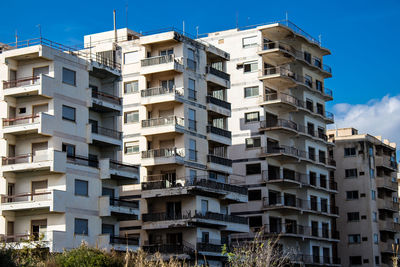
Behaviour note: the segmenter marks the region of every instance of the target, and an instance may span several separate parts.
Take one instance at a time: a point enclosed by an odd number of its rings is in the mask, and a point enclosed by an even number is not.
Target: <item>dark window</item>
[[[356,148],[354,147],[350,147],[352,148],[344,148],[344,156],[355,156],[356,154]]]
[[[348,178],[353,177],[357,177],[357,169],[345,169],[345,177]]]
[[[310,182],[309,180],[310,184],[311,185],[316,186],[317,176],[315,172],[311,172],[311,170],[309,174]]]
[[[321,81],[317,80],[316,81],[316,89],[321,92],[322,92],[322,88],[323,86]]]
[[[88,220],[86,219],[75,218],[75,222],[74,233],[80,235],[88,235]]]
[[[261,227],[262,225],[262,216],[251,216],[253,217],[249,217],[249,227]]]
[[[314,111],[313,102],[312,100],[308,99],[306,101],[306,107],[309,111],[313,112]]]
[[[259,121],[259,112],[252,112],[248,113],[245,113],[245,123],[257,121]]]
[[[315,148],[311,147],[308,147],[308,158],[311,160],[315,161]]]
[[[380,261],[379,256],[375,256],[375,264],[378,265],[380,264]]]
[[[84,196],[88,196],[88,181],[81,180],[77,179],[75,179],[75,195]]]
[[[347,219],[349,222],[354,221],[359,221],[360,217],[359,212],[351,212],[347,213]]]
[[[323,116],[324,114],[324,109],[322,104],[318,103],[316,104],[317,112],[317,113]]]
[[[304,60],[311,64],[311,54],[307,52],[304,52]]]
[[[363,259],[363,263],[366,264],[370,263],[369,262],[369,259]]]
[[[62,118],[66,120],[75,121],[76,119],[76,110],[75,108],[64,105],[62,107]]]
[[[75,86],[76,84],[76,72],[72,70],[65,68],[63,68],[62,73],[62,79],[63,83],[64,83]]]
[[[257,164],[247,164],[246,167],[246,175],[260,174],[261,172],[261,164],[259,163],[255,163]]]
[[[346,191],[346,194],[347,200],[351,200],[358,199],[358,191],[356,190],[354,191]]]
[[[253,72],[258,70],[258,63],[256,62],[250,62],[248,63],[244,63],[244,73]]]
[[[349,257],[350,263],[350,265],[362,265],[362,257],[360,256],[351,256]]]
[[[75,145],[72,145],[63,143],[62,146],[62,151],[65,152],[66,152],[67,156],[72,157],[76,156],[75,155]]]
[[[348,235],[348,242],[349,244],[360,243],[361,241],[361,239],[360,234],[355,234],[351,235]]]
[[[262,196],[261,190],[249,190],[248,193],[248,200],[251,201],[261,200]]]
[[[246,149],[255,148],[261,147],[261,138],[259,137],[255,137],[257,138],[246,138],[245,142],[246,146]]]

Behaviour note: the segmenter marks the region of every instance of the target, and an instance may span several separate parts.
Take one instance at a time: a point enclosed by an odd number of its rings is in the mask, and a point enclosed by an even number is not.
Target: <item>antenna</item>
[[[116,12],[114,8],[113,13],[113,20],[114,28],[115,42],[117,42],[117,37],[116,22]]]
[[[185,35],[185,22],[183,19],[183,26],[182,27],[183,31],[183,35]]]
[[[16,29],[15,32],[15,37],[16,43],[16,47],[18,47],[18,34]]]
[[[286,10],[286,21],[290,20],[289,19],[288,16],[288,12]]]
[[[236,15],[236,28],[240,27],[238,26],[239,24],[239,14],[237,10]]]
[[[41,39],[42,37],[41,25],[39,24],[35,26],[38,27],[39,31],[39,35]]]
[[[128,28],[128,1],[126,1],[126,7],[125,5],[126,11],[126,28]]]
[[[319,37],[319,41],[321,47],[322,45],[322,36],[320,33],[318,37]]]
[[[199,26],[196,26],[196,39],[198,39],[199,33]]]

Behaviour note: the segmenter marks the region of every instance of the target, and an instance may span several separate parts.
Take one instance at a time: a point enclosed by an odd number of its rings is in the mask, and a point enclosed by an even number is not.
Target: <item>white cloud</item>
[[[400,95],[391,97],[387,95],[381,99],[374,99],[365,104],[359,104],[353,105],[346,103],[341,103],[334,105],[335,123],[328,128],[335,128],[352,127],[358,129],[360,133],[368,133],[372,135],[379,135],[384,138],[388,139],[392,142],[396,142],[398,146],[397,149],[400,149]]]

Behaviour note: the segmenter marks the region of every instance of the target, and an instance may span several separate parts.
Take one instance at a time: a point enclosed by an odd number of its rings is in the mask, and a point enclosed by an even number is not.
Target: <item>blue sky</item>
[[[334,77],[326,81],[326,87],[333,89],[335,100],[327,105],[327,109],[333,110],[338,118],[338,125],[343,126],[349,119],[346,111],[360,106],[368,108],[384,100],[386,95],[400,101],[400,87],[397,81],[400,74],[400,54],[398,50],[400,42],[400,0],[373,1],[369,0],[325,1],[318,0],[306,1],[251,1],[151,1],[115,0],[81,1],[71,0],[56,6],[54,1],[8,1],[2,8],[0,19],[0,42],[13,42],[16,29],[21,40],[38,37],[39,33],[37,24],[41,25],[43,37],[69,45],[83,42],[83,35],[112,29],[112,10],[117,9],[117,27],[121,28],[127,26],[136,31],[145,31],[173,26],[181,28],[184,19],[187,32],[195,33],[197,25],[201,34],[235,27],[237,13],[239,26],[245,26],[284,19],[287,11],[290,20],[315,37],[322,34],[322,43],[331,50],[332,55],[325,57],[325,63],[332,67]],[[385,118],[399,114],[397,105],[390,113],[380,114]],[[363,125],[361,130],[372,131],[377,129]],[[400,132],[399,126],[391,131],[389,135]],[[126,16],[126,5],[128,5],[128,20]],[[336,106],[340,103],[347,104]],[[372,115],[377,112],[372,110]],[[400,143],[400,133],[398,138]]]

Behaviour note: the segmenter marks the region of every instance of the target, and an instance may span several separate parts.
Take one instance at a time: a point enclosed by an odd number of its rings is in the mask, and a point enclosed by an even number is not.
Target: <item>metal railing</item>
[[[148,158],[167,157],[176,157],[174,156],[184,157],[185,155],[184,150],[185,152],[184,148],[178,148],[174,147],[172,148],[165,148],[155,149],[144,151],[141,152],[142,159],[143,158]]]
[[[167,55],[151,57],[144,59],[141,60],[141,66],[143,67],[156,65],[173,62],[175,61],[175,57],[172,53],[171,55]]]
[[[180,126],[184,127],[184,118],[178,117],[173,115],[171,116],[165,117],[155,118],[144,120],[142,120],[142,127],[144,128],[162,126],[173,125]]]
[[[263,51],[275,49],[279,49],[284,51],[293,55],[295,55],[296,51],[292,46],[282,42],[278,41],[275,41],[271,42],[267,42],[262,44],[261,49]]]
[[[15,80],[3,81],[3,89],[7,89],[19,87],[24,86],[36,85],[39,84],[40,78],[39,76],[33,76],[31,77],[27,77],[19,78]]]
[[[223,245],[221,244],[216,244],[205,242],[201,242],[204,241],[200,239],[196,244],[196,249],[199,251],[213,252],[217,253],[221,253],[222,251]]]
[[[8,118],[10,119],[3,118],[3,125],[4,127],[11,126],[36,123],[35,122],[35,118],[39,118],[39,114],[34,114],[30,115],[21,117],[13,118]]]
[[[264,197],[263,202],[263,206],[267,208],[272,207],[286,207],[297,208],[302,210],[307,211],[322,213],[338,215],[338,207],[327,204],[327,203],[310,200],[308,200],[297,198],[293,195],[288,196],[287,194],[283,196],[279,196],[271,198],[267,197]]]
[[[207,103],[215,104],[216,105],[224,108],[227,109],[231,110],[231,103],[228,102],[214,97],[209,95],[207,95],[206,99]]]
[[[263,76],[266,76],[279,75],[283,76],[296,80],[296,76],[295,73],[284,67],[281,67],[277,66],[279,67],[275,67],[265,68],[263,71]]]
[[[324,264],[331,264],[340,265],[341,263],[340,258],[327,256],[312,255],[296,254],[292,256],[291,257],[291,261],[296,262],[302,262],[306,264],[319,264],[317,265]]]
[[[271,93],[265,95],[264,100],[265,102],[278,100],[285,103],[292,104],[292,105],[299,106],[299,100],[293,96],[288,94],[282,93]]]
[[[99,161],[96,159],[91,159],[87,157],[81,156],[71,155],[67,155],[67,162],[70,163],[85,166],[93,167],[98,168],[99,164]]]
[[[139,168],[138,166],[113,160],[110,159],[110,169],[125,171],[133,172],[137,173],[139,172]]]
[[[298,157],[299,155],[299,151],[297,148],[284,145],[281,145],[277,146],[270,146],[266,147],[265,152],[268,154],[284,154],[293,156]]]
[[[139,202],[137,201],[132,201],[122,200],[118,198],[111,198],[110,196],[110,202],[108,203],[112,206],[119,207],[128,207],[136,209],[140,208],[139,207]]]
[[[173,255],[185,254],[194,255],[195,253],[194,247],[193,249],[191,245],[192,244],[188,244],[185,242],[181,242],[183,243],[171,243],[151,244],[146,244],[143,246],[143,250],[149,253],[155,253],[157,252],[167,254],[175,254]]]
[[[91,127],[91,132],[97,134],[113,138],[114,139],[122,140],[122,132],[111,129],[98,126],[92,124]]]
[[[227,158],[221,157],[216,155],[208,154],[207,157],[207,162],[215,163],[220,165],[229,166],[227,167],[232,167],[232,160]]]
[[[231,138],[231,132],[227,130],[216,127],[211,125],[207,125],[207,133],[211,133],[225,137],[230,138]]]
[[[113,244],[130,245],[134,246],[138,246],[139,244],[139,238],[127,237],[122,236],[118,236],[110,235],[110,243]]]
[[[298,129],[297,125],[295,122],[283,119],[278,119],[276,120],[265,120],[261,121],[260,126],[260,128],[269,128],[282,127],[291,129],[297,131]]]
[[[1,198],[1,202],[4,203],[26,202],[29,201],[39,201],[48,200],[50,199],[51,191],[47,191],[39,192],[21,193],[13,195],[2,195]]]
[[[206,66],[206,73],[214,75],[218,77],[229,81],[230,79],[230,74],[227,73],[223,71],[217,69],[210,66]]]
[[[175,86],[171,88],[163,87],[157,87],[149,88],[142,90],[141,91],[141,97],[148,97],[160,95],[173,94],[181,96],[183,95],[183,90],[179,90],[175,88]]]
[[[52,150],[45,150],[41,151],[38,151],[33,154],[33,153],[24,154],[11,157],[2,157],[2,165],[8,165],[24,163],[33,163],[46,161],[50,160]]]
[[[314,237],[332,239],[339,239],[339,232],[332,230],[328,228],[299,225],[296,223],[277,223],[275,224],[268,224],[264,225],[264,233],[277,235],[282,234],[288,234],[299,235],[309,237]]]
[[[92,97],[97,99],[106,101],[114,104],[121,105],[122,103],[122,98],[106,93],[93,90],[92,91]]]

